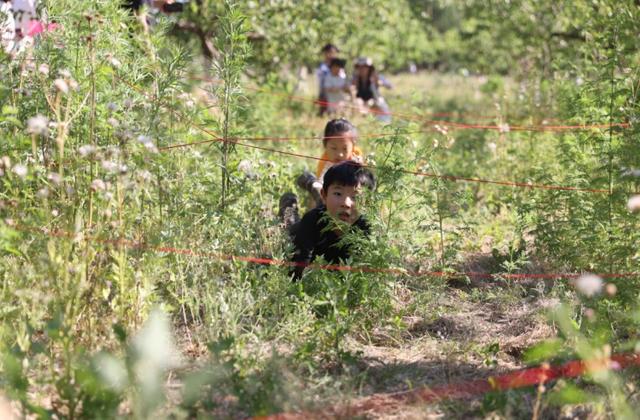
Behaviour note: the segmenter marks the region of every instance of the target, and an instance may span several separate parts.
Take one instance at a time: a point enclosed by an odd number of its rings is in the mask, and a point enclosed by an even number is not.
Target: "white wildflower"
[[[147,150],[153,153],[157,153],[159,151],[158,150],[152,139],[148,136],[143,135],[139,135],[137,140],[144,145]]]
[[[68,82],[69,87],[73,90],[76,91],[79,89],[79,85],[77,81],[73,79],[70,79]]]
[[[49,74],[49,67],[45,62],[38,67],[38,71],[42,74],[46,76],[50,75]]]
[[[69,70],[65,69],[60,69],[58,73],[61,78],[67,79],[71,78],[71,74]]]
[[[21,164],[17,164],[13,167],[12,171],[15,175],[22,179],[23,179],[27,176],[28,171],[27,167]]]
[[[103,191],[106,189],[106,185],[103,180],[99,179],[96,179],[92,181],[91,185],[91,189],[94,191]]]
[[[68,93],[70,89],[68,83],[64,80],[59,78],[54,80],[53,84],[56,89],[57,90],[63,94],[67,94]]]
[[[141,182],[147,182],[151,180],[152,176],[152,174],[147,170],[143,170],[138,172],[137,177]]]
[[[87,157],[93,155],[96,151],[96,147],[92,145],[82,145],[78,150],[79,154],[83,157]]]
[[[109,61],[112,66],[117,69],[121,67],[122,63],[116,58],[115,57],[111,57]]]
[[[50,192],[48,188],[44,187],[37,192],[36,196],[41,199],[45,199],[49,197]]]
[[[105,155],[113,158],[117,158],[120,154],[120,150],[118,147],[110,146],[112,147],[108,147],[105,151]]]
[[[245,160],[240,161],[240,162],[237,167],[238,171],[242,172],[247,175],[251,173],[252,171],[252,164],[250,161],[245,159]]]
[[[495,153],[497,149],[497,144],[494,142],[489,142],[487,145],[487,146],[491,151],[491,152]]]
[[[116,162],[105,160],[104,159],[101,163],[102,168],[107,172],[110,173],[115,173],[119,168],[118,164]]]
[[[128,172],[128,168],[127,165],[123,164],[119,166],[118,171],[120,175],[123,175],[127,173]]]
[[[52,172],[48,174],[47,178],[52,184],[56,185],[60,185],[62,182],[62,178],[60,174],[56,172]]]
[[[435,130],[444,135],[446,135],[447,134],[449,129],[448,128],[445,124],[445,126],[438,125],[440,124],[435,124],[434,127]]]
[[[631,197],[630,197],[627,204],[629,211],[634,212],[640,211],[640,195],[636,195]]]
[[[508,123],[502,123],[498,125],[498,131],[501,133],[506,133],[510,132],[510,127]]]
[[[118,126],[120,125],[119,121],[115,118],[112,117],[107,119],[107,123],[113,127],[114,128],[120,127]]]
[[[575,285],[576,289],[582,294],[588,297],[591,297],[601,292],[603,287],[603,280],[599,276],[592,274],[586,274],[581,276],[576,280]]]
[[[27,131],[29,134],[42,135],[46,135],[48,132],[48,128],[49,120],[44,116],[39,114],[30,118],[27,122]]]
[[[55,209],[54,208],[51,212],[51,215],[54,217],[58,217],[60,213],[59,210]]]

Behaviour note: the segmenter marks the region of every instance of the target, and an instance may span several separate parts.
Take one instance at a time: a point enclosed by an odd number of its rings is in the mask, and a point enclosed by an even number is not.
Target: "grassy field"
[[[62,146],[43,136],[22,134],[17,150],[2,149],[13,162],[24,162],[29,173],[22,177],[15,165],[3,184],[2,327],[3,355],[13,379],[5,382],[7,396],[34,411],[72,417],[88,412],[146,418],[157,412],[166,417],[215,416],[232,418],[327,406],[366,396],[487,377],[537,362],[526,350],[558,333],[557,319],[546,316],[567,301],[575,322],[585,322],[585,308],[567,279],[512,279],[509,274],[572,272],[598,267],[577,267],[569,258],[553,260],[550,245],[571,248],[571,243],[550,235],[544,221],[561,221],[576,196],[587,206],[599,205],[598,198],[585,192],[525,188],[480,182],[476,179],[507,182],[585,186],[555,158],[571,134],[508,130],[506,126],[537,124],[559,117],[553,107],[535,103],[527,87],[506,79],[431,73],[391,75],[394,89],[385,94],[393,112],[412,118],[394,117],[392,125],[382,125],[369,115],[346,112],[359,131],[367,162],[375,166],[379,186],[364,209],[373,226],[372,242],[350,264],[383,269],[374,273],[310,269],[301,283],[291,283],[286,267],[248,263],[234,257],[288,258],[291,248],[276,215],[280,194],[296,190],[295,176],[317,164],[314,160],[233,144],[225,167],[230,179],[223,193],[219,142],[168,149],[162,147],[211,139],[201,129],[221,133],[224,109],[214,85],[200,82],[190,86],[176,85],[163,92],[168,108],[106,72],[99,81],[104,94],[92,103],[75,94],[68,97],[53,93],[60,111],[80,110],[81,122],[70,131],[64,165],[54,167],[52,153]],[[238,86],[247,96],[236,100],[229,137],[319,137],[327,119],[314,117],[313,105],[287,98],[276,86]],[[579,408],[537,400],[535,389],[421,406],[402,406],[366,413],[367,418],[479,417],[529,417],[535,411],[550,419],[571,412],[598,413],[600,404]],[[321,140],[259,141],[246,139],[237,142],[292,153],[320,157]],[[446,121],[504,126],[501,130],[457,128]],[[562,360],[573,343],[570,339],[552,356]],[[29,72],[20,83],[36,86],[43,81]],[[39,160],[30,140],[45,142]],[[169,316],[153,315],[152,308],[160,308]],[[388,268],[405,270],[406,275],[383,271]]]

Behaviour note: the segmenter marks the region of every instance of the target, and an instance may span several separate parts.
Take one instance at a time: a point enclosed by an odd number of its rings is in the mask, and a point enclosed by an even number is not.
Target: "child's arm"
[[[293,276],[293,280],[296,281],[300,279],[305,268],[312,260],[314,247],[318,241],[319,235],[318,221],[320,212],[314,209],[306,213],[301,220],[293,239],[294,249],[294,253],[291,261],[300,265],[293,266],[290,272]]]

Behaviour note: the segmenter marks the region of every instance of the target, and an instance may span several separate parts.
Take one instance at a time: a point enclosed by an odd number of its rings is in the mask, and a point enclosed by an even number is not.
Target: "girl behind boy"
[[[316,206],[321,204],[320,192],[322,188],[324,175],[328,169],[336,163],[347,160],[351,160],[361,163],[363,162],[362,151],[356,146],[357,134],[357,130],[348,120],[342,118],[331,120],[326,124],[323,139],[323,143],[324,151],[318,163],[315,176],[306,170],[297,180],[297,185],[310,193]]]

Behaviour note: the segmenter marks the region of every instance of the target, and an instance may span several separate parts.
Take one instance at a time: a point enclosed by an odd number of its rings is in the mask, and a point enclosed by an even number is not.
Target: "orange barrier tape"
[[[563,378],[573,378],[607,369],[618,370],[640,365],[640,355],[633,353],[619,353],[607,359],[587,361],[575,360],[554,367],[546,365],[538,367],[516,371],[502,375],[460,383],[429,388],[425,386],[414,390],[389,394],[377,394],[356,400],[348,404],[336,406],[314,411],[291,413],[282,413],[265,416],[254,417],[253,420],[288,420],[338,418],[351,418],[363,415],[368,412],[379,412],[405,405],[414,404],[425,404],[436,403],[443,400],[463,399],[482,395],[492,391],[505,391],[528,387]]]

